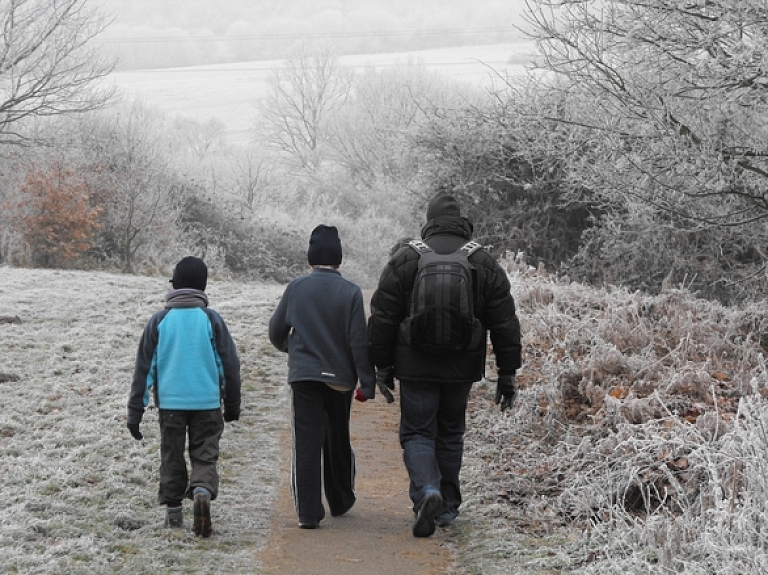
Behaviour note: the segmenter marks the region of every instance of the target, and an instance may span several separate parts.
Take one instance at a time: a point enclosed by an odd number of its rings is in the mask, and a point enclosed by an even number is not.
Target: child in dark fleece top
[[[289,369],[288,382],[291,387],[293,453],[291,475],[291,488],[300,528],[315,529],[326,514],[322,499],[323,486],[331,516],[341,516],[354,506],[355,459],[350,440],[349,422],[353,393],[359,379],[361,386],[356,397],[362,401],[373,398],[375,393],[375,372],[369,360],[365,316],[362,291],[356,284],[342,277],[338,269],[342,260],[342,251],[337,229],[331,226],[319,225],[312,231],[308,252],[308,260],[313,272],[294,280],[288,285],[270,321],[269,328],[270,341],[276,348],[289,354]]]

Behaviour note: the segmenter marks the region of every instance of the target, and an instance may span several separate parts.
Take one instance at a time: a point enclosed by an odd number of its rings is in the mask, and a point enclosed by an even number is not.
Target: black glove
[[[139,440],[143,440],[143,435],[140,431],[140,423],[128,423],[127,426],[130,432],[134,439]]]
[[[387,368],[380,368],[376,370],[376,382],[380,392],[386,399],[388,403],[394,402],[394,398],[390,390],[394,390],[395,386],[393,372],[393,367]]]
[[[515,379],[515,375],[498,375],[497,387],[495,397],[495,403],[500,405],[501,411],[503,412],[507,409],[512,407],[518,394],[518,390]]]
[[[223,417],[224,421],[227,422],[238,421],[240,416],[240,409],[233,407],[225,407]]]

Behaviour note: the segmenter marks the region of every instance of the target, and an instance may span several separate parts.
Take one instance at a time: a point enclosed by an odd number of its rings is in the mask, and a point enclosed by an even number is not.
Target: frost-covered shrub
[[[523,330],[524,358],[517,380],[522,391],[513,414],[502,417],[490,402],[494,383],[476,385],[468,435],[465,474],[471,487],[466,513],[478,518],[466,526],[469,538],[495,533],[468,550],[468,562],[482,564],[483,573],[504,573],[488,556],[502,557],[493,547],[511,531],[546,543],[547,553],[534,554],[519,547],[504,552],[531,573],[540,568],[589,573],[715,573],[759,575],[768,566],[768,535],[765,531],[768,447],[768,376],[764,356],[765,319],[760,306],[729,308],[675,289],[653,296],[621,289],[599,290],[548,276],[511,257],[506,262]]]

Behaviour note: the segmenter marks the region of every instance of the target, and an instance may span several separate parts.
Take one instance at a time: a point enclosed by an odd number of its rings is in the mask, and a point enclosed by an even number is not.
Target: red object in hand
[[[354,397],[356,401],[364,402],[368,400],[368,399],[362,392],[360,388],[355,389],[355,393]]]

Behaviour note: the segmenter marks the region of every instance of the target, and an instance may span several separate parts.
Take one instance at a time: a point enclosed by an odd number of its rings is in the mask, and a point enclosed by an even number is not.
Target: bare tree
[[[121,108],[115,113],[104,114],[82,128],[82,139],[87,147],[88,159],[98,180],[99,193],[98,204],[102,209],[101,221],[103,225],[100,242],[106,257],[118,259],[124,272],[134,272],[137,261],[146,261],[172,247],[179,234],[184,192],[183,186],[175,179],[168,152],[169,144],[162,136],[168,131],[161,116],[145,108],[138,102],[129,107]]]
[[[389,180],[409,177],[415,169],[415,162],[408,158],[406,150],[415,130],[428,118],[439,114],[439,110],[466,104],[460,85],[454,84],[418,63],[408,62],[389,70],[372,70],[364,72],[355,78],[353,93],[342,114],[338,114],[332,127],[332,146],[335,159],[360,181],[371,187],[379,177]]]
[[[183,117],[175,118],[172,124],[181,139],[183,146],[191,155],[194,161],[198,163],[204,161],[209,154],[224,145],[226,140],[224,123],[217,118],[211,118],[203,122]]]
[[[539,41],[545,68],[554,73],[553,85],[563,89],[562,104],[547,117],[553,130],[568,126],[574,147],[563,151],[580,189],[620,190],[628,196],[669,213],[680,222],[710,226],[741,226],[768,219],[768,145],[768,53],[768,7],[764,0],[709,0],[705,2],[610,0],[528,0],[532,35]]]
[[[94,88],[95,82],[111,72],[113,63],[105,59],[90,41],[104,29],[107,23],[88,0],[0,0],[0,129],[0,143],[20,144],[36,137],[28,130],[27,122],[32,119],[97,109],[109,101],[111,90]]]
[[[621,0],[528,0],[531,33],[539,43],[548,95],[539,101],[527,147],[554,152],[575,201],[586,199],[601,206],[600,223],[584,241],[575,267],[568,270],[570,277],[621,283],[644,290],[683,285],[705,296],[731,302],[764,292],[768,255],[764,248],[768,239],[768,58],[768,5],[762,0],[653,1]]]
[[[301,167],[311,172],[316,170],[323,161],[323,146],[329,138],[329,122],[348,98],[352,79],[352,72],[339,65],[338,60],[328,48],[320,48],[313,52],[308,46],[303,45],[280,67],[275,70],[270,82],[268,95],[263,103],[262,118],[267,140],[273,146],[296,160]]]
[[[231,169],[231,193],[242,215],[252,217],[263,207],[267,200],[268,194],[268,188],[270,184],[272,167],[268,160],[255,149],[247,149],[234,155],[234,163]]]

